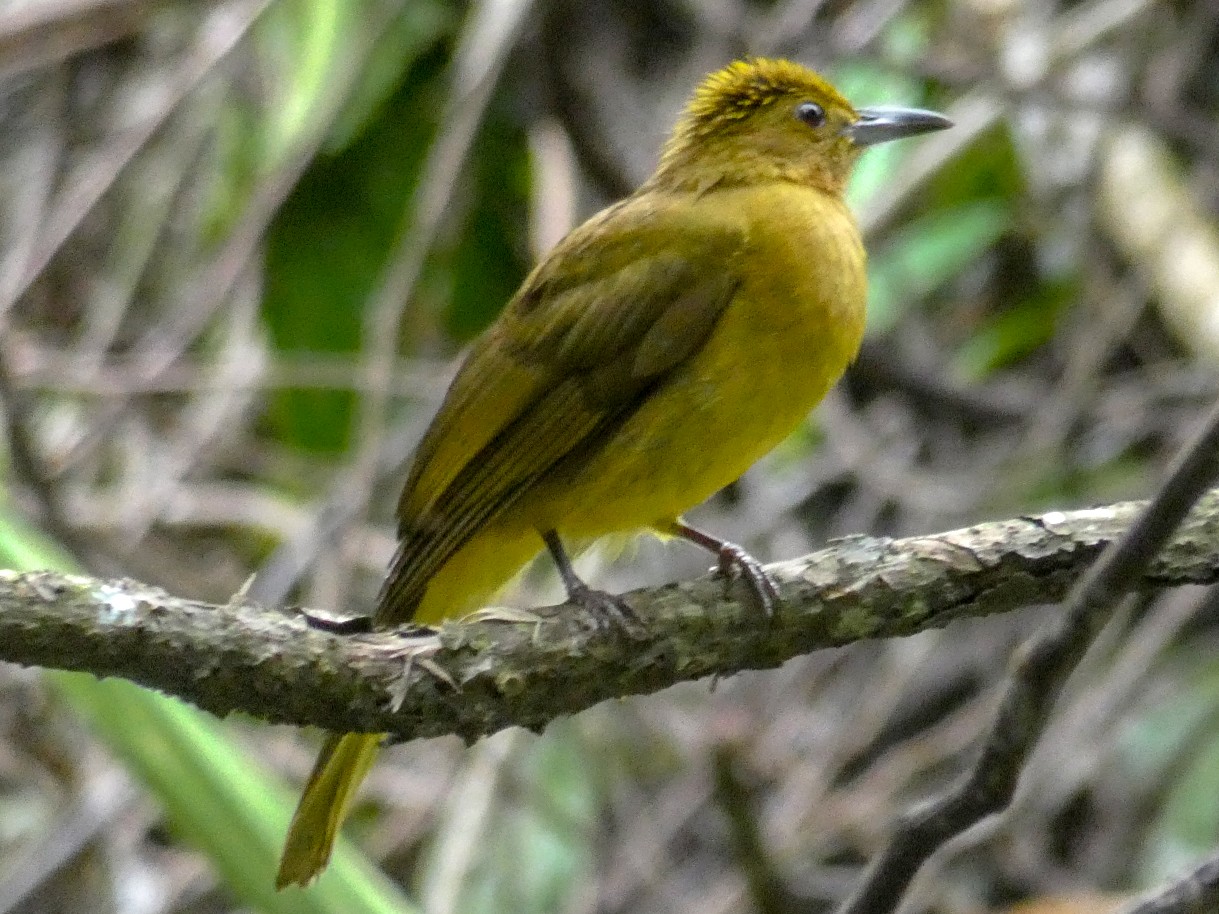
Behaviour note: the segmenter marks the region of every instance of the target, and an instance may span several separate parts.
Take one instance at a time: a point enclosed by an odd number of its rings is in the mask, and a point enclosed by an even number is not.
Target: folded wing
[[[473,534],[510,508],[561,459],[577,450],[604,446],[607,430],[629,416],[671,373],[701,349],[740,285],[735,265],[744,238],[729,228],[692,224],[689,211],[663,210],[634,197],[571,234],[531,275],[497,321],[471,350],[420,446],[398,507],[400,545],[378,603],[377,623],[389,626],[411,618],[429,580]]]

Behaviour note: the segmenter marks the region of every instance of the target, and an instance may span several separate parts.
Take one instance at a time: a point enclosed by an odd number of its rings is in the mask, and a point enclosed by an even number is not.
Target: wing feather
[[[393,624],[410,618],[430,579],[477,531],[510,507],[554,465],[577,449],[595,447],[603,429],[630,414],[676,368],[701,348],[740,283],[733,264],[744,239],[726,228],[674,225],[682,214],[649,209],[641,220],[627,207],[618,207],[569,236],[531,275],[504,312],[471,351],[422,442],[399,504],[400,546],[379,600],[378,623]]]

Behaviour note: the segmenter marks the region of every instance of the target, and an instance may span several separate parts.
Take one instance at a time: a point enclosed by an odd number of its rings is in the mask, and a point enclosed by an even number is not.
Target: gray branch
[[[896,540],[858,536],[833,542],[817,553],[768,567],[781,588],[782,605],[770,623],[753,611],[747,595],[710,577],[632,592],[626,598],[647,624],[643,636],[589,630],[581,613],[569,606],[476,614],[473,620],[446,623],[435,635],[388,632],[341,636],[309,626],[301,613],[269,610],[237,597],[225,606],[185,600],[131,580],[103,580],[49,573],[0,572],[0,660],[124,678],[178,696],[220,716],[238,710],[267,720],[344,731],[386,732],[401,740],[452,733],[471,739],[515,724],[537,730],[559,715],[572,714],[609,698],[657,691],[680,681],[776,666],[795,656],[864,639],[910,635],[961,619],[1059,601],[1105,545],[1126,531],[1144,503],[1128,502],[1095,509],[1018,518],[935,535]],[[1145,574],[1147,588],[1219,582],[1219,489],[1203,498]]]
[[[1146,897],[1121,909],[1119,914],[1213,914],[1219,907],[1219,857],[1214,857],[1197,867],[1194,871]]]

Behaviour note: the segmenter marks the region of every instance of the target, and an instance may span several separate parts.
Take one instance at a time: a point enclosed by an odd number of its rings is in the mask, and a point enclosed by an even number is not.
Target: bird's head
[[[884,107],[855,109],[827,80],[803,66],[785,60],[751,59],[735,62],[707,77],[694,93],[664,149],[654,181],[663,186],[691,189],[783,179],[811,185],[831,192],[840,193],[859,154],[865,146],[952,126],[943,115],[917,109]]]

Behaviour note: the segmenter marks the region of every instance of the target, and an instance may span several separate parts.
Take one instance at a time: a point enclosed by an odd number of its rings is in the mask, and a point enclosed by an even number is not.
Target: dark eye
[[[815,102],[805,101],[796,106],[794,113],[795,117],[810,127],[821,127],[825,122],[825,112],[823,108]]]

